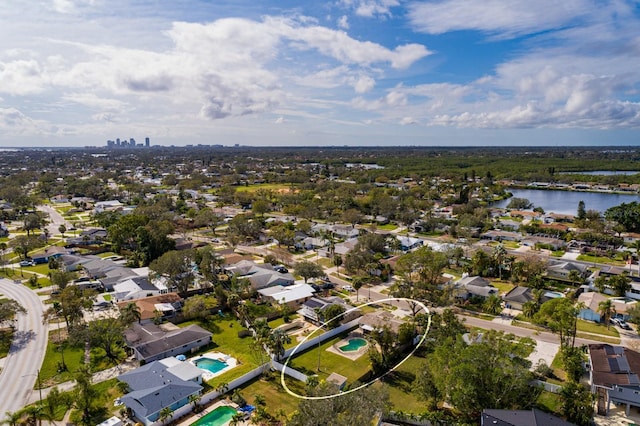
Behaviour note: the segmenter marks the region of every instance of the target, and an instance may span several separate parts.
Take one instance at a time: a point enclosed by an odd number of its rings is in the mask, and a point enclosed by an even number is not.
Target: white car
[[[356,290],[350,285],[345,285],[342,287],[345,291],[346,290],[350,292],[355,292]]]

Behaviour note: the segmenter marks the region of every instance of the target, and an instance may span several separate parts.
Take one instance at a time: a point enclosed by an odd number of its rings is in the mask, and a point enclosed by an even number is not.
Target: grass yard
[[[580,332],[580,331],[614,337],[619,337],[619,332],[614,326],[610,326],[608,330],[606,326],[601,324],[589,321],[582,320],[578,320],[577,325],[577,331]]]
[[[515,286],[512,282],[496,280],[491,282],[492,285],[498,289],[500,293],[507,293],[515,287]]]
[[[425,402],[419,399],[412,391],[412,384],[416,376],[415,373],[422,365],[424,358],[414,355],[399,367],[396,371],[385,378],[384,383],[388,386],[391,403],[394,410],[400,410],[407,412],[418,414],[424,412]]]
[[[267,410],[271,415],[276,415],[280,409],[287,413],[291,413],[297,410],[300,399],[288,394],[280,384],[280,374],[266,375],[266,378],[259,378],[252,381],[240,389],[240,394],[246,399],[249,404],[255,405],[255,395],[260,394],[264,396],[266,404]],[[288,377],[286,383],[288,388],[294,392],[302,395],[305,393],[304,384]]]
[[[543,411],[548,412],[554,413],[556,415],[561,416],[562,410],[561,411],[562,404],[562,400],[560,395],[545,391],[543,391],[538,398],[535,405]]]
[[[325,380],[333,371],[348,378],[348,385],[358,380],[368,372],[370,368],[370,361],[366,354],[354,361],[326,350],[329,347],[336,343],[347,335],[347,332],[327,341],[321,344],[320,349],[320,371],[316,372],[318,365],[318,348],[314,347],[299,355],[296,355],[290,363],[291,367],[300,371],[306,374],[313,374],[317,372],[320,380]]]
[[[235,187],[237,192],[255,192],[259,190],[270,190],[276,192],[290,192],[293,185],[287,184],[253,184],[255,185],[243,186],[239,186]]]
[[[50,336],[42,366],[40,370],[40,379],[42,387],[49,387],[73,379],[73,372],[77,371],[82,363],[84,355],[84,348],[76,348],[65,345],[64,352],[64,358],[67,370],[62,372],[58,372],[58,368],[62,358],[59,350],[59,346],[51,340],[53,336],[57,336],[57,332],[53,332]]]
[[[577,260],[587,262],[615,265],[622,266],[626,263],[621,259],[612,259],[608,257],[602,256],[597,256],[589,254],[581,254],[577,256]]]
[[[8,354],[13,337],[13,330],[9,328],[0,330],[0,358],[5,358]]]

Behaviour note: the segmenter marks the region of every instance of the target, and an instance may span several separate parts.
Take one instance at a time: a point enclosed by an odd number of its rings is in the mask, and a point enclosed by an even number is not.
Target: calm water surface
[[[608,208],[635,201],[640,203],[640,196],[636,194],[622,194],[604,193],[551,190],[529,189],[511,189],[510,191],[515,197],[528,199],[536,207],[541,207],[545,212],[549,213],[570,214],[575,215],[577,212],[578,202],[584,201],[586,210],[596,210],[604,213]],[[509,203],[509,198],[496,203],[491,206],[505,208]]]

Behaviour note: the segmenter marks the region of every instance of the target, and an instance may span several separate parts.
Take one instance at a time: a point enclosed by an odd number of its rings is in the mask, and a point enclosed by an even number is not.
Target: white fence
[[[546,391],[553,393],[558,393],[562,390],[562,386],[561,386],[543,381],[538,380],[534,380],[529,383],[533,386],[543,386]]]
[[[353,328],[357,327],[359,325],[360,317],[342,325],[330,330],[328,330],[314,338],[310,339],[306,341],[298,347],[295,353],[299,354],[308,349]],[[296,347],[286,350],[282,358],[286,358],[290,356]]]
[[[308,377],[304,374],[296,370],[295,370],[288,366],[285,369],[285,366],[275,361],[272,361],[272,368],[278,371],[282,372],[283,368],[285,370],[284,373],[289,376],[295,379],[306,383]]]

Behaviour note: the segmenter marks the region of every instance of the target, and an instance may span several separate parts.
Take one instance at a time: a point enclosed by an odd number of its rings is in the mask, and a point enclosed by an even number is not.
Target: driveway
[[[48,337],[48,330],[43,323],[42,316],[45,307],[35,292],[24,286],[7,279],[0,279],[0,293],[6,297],[15,300],[23,306],[27,312],[18,314],[15,321],[16,331],[8,355],[4,361],[4,366],[0,375],[0,417],[4,418],[6,411],[14,412],[25,406],[34,391],[34,387],[45,354]]]

